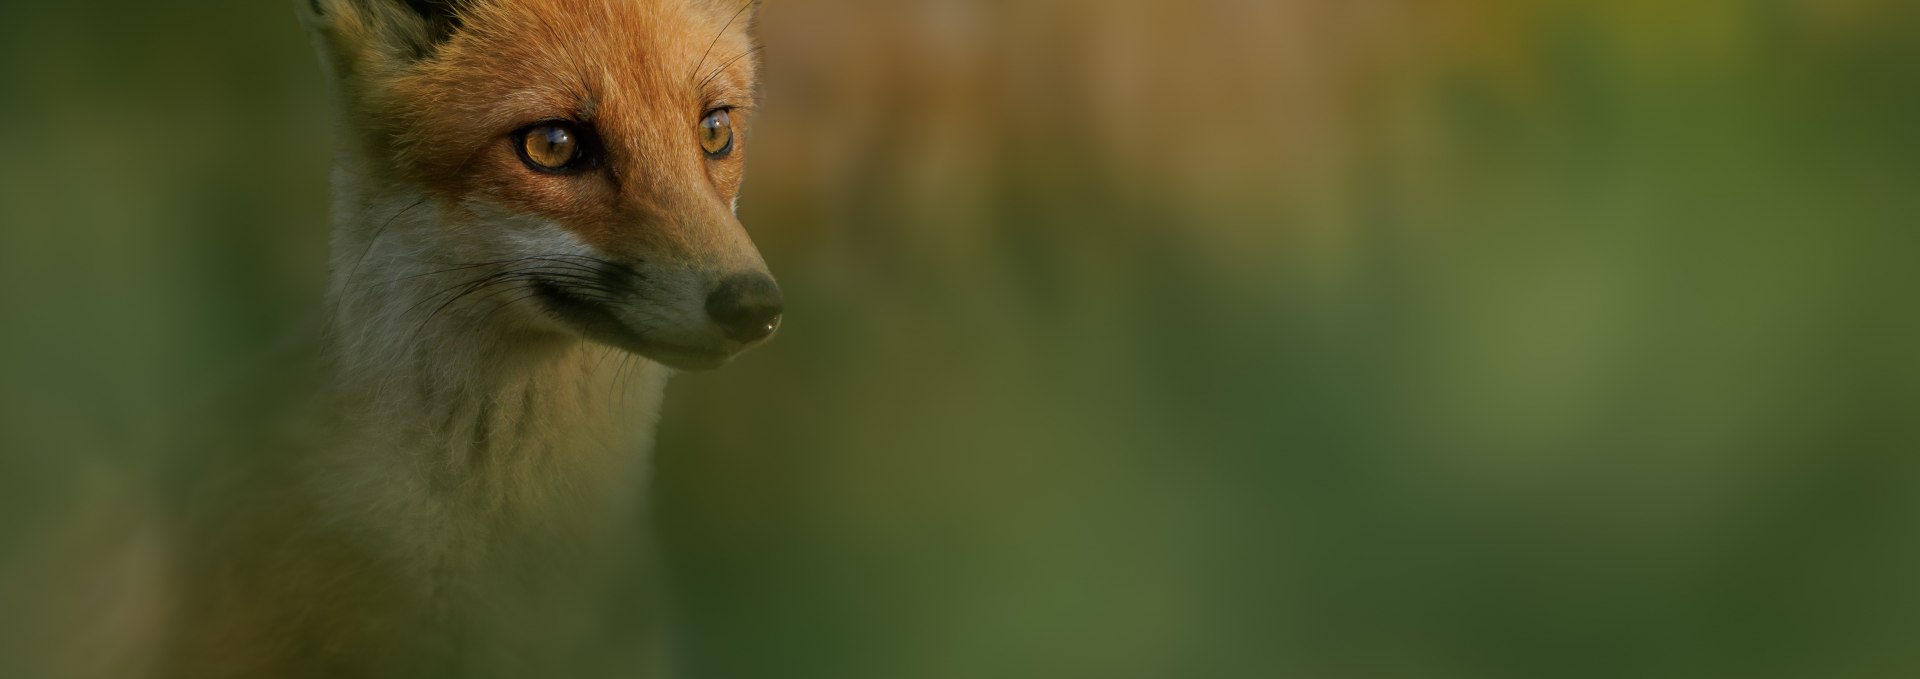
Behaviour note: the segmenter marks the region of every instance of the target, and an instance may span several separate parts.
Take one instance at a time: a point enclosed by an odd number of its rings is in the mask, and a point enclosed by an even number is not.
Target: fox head
[[[340,99],[343,159],[336,179],[388,197],[431,219],[388,217],[373,203],[335,207],[369,212],[345,260],[336,245],[336,280],[374,253],[394,272],[383,284],[412,277],[442,282],[441,299],[416,300],[425,307],[463,305],[484,297],[488,313],[468,313],[470,321],[505,324],[507,332],[566,334],[606,344],[679,368],[711,368],[770,336],[781,322],[782,296],[733,209],[741,186],[744,156],[758,96],[753,0],[297,0]]]

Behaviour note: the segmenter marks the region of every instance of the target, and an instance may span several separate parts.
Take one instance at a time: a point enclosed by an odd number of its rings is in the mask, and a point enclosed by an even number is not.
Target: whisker
[[[354,290],[353,284],[362,266],[382,237],[393,223],[408,212],[425,204],[427,198],[423,196],[400,210],[383,222],[381,226],[373,235],[350,271],[345,283],[342,288],[343,292]]]
[[[746,11],[754,6],[758,0],[749,0],[732,16],[714,37],[700,59],[687,75],[687,79],[691,80],[704,64],[711,53],[713,49],[731,27]]]
[[[342,288],[343,293],[355,290],[353,284],[361,267],[381,238],[398,218],[408,212],[425,204],[429,200],[427,195],[422,196],[386,220],[370,239],[361,256],[357,259]],[[460,175],[481,152],[476,151],[463,158],[461,163],[446,175],[443,179]]]
[[[617,394],[631,394],[630,383],[634,373],[634,367],[639,355],[629,352],[618,373],[616,373],[614,387]]]
[[[589,256],[577,255],[536,255],[524,257],[467,264],[454,267],[394,278],[378,284],[389,285],[452,272],[490,266],[515,264],[533,261],[550,261],[557,265],[569,265],[575,268],[599,273],[598,269],[566,260],[579,259],[617,269],[632,276],[640,277],[630,266],[621,263]]]
[[[528,268],[496,272],[462,283],[453,285],[418,302],[405,313],[409,313],[444,296],[452,295],[426,316],[409,336],[409,342],[434,319],[462,300],[477,294],[481,295],[480,299],[487,299],[499,294],[499,290],[487,291],[508,282],[556,280],[569,282],[568,292],[594,302],[613,304],[619,301],[621,293],[601,285],[598,277],[563,271]],[[484,322],[502,306],[486,313],[476,322]],[[526,291],[528,297],[538,295],[537,291]]]
[[[762,46],[756,46],[722,64],[698,84],[696,90],[703,89],[715,78],[721,74],[729,67],[740,60],[758,53],[765,48]]]

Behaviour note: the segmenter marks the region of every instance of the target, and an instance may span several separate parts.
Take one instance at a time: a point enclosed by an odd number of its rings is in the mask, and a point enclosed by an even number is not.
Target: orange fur
[[[525,0],[475,3],[462,15],[462,29],[425,61],[409,69],[387,63],[406,56],[385,52],[370,70],[393,76],[362,91],[361,111],[381,134],[374,147],[391,154],[400,179],[431,188],[439,199],[452,204],[477,195],[521,211],[549,216],[604,252],[664,254],[715,267],[738,263],[723,261],[728,233],[739,229],[729,208],[739,189],[753,108],[757,105],[757,60],[740,5],[716,2],[673,3],[591,0]],[[572,120],[590,124],[608,144],[604,171],[578,176],[544,176],[528,172],[515,158],[506,138],[511,131],[545,120]],[[728,158],[711,162],[700,152],[695,127],[705,112],[721,105],[735,107],[736,149]],[[346,22],[339,40],[354,44],[383,39],[363,22]]]
[[[669,366],[714,367],[770,336],[780,320],[779,292],[733,210],[758,91],[748,0],[299,0],[337,90],[342,134],[335,176],[334,234],[321,398],[271,440],[256,442],[195,499],[201,506],[182,530],[180,607],[164,672],[175,677],[575,676],[615,668],[624,677],[664,664],[647,620],[608,627],[604,601],[628,579],[645,581],[645,548],[621,519],[633,514]],[[518,156],[518,132],[560,120],[598,139],[599,162],[562,175],[540,170]],[[722,107],[731,110],[735,139],[732,153],[712,158],[701,147],[700,121]]]

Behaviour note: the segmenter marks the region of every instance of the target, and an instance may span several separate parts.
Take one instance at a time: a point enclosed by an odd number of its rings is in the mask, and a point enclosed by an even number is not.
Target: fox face
[[[409,264],[396,268],[428,280],[451,281],[445,306],[486,288],[489,313],[470,315],[518,332],[567,334],[614,346],[684,370],[715,367],[774,333],[783,315],[782,295],[734,211],[758,95],[756,52],[750,35],[755,9],[751,0],[301,0],[303,18],[311,28],[342,100],[344,172],[408,198],[434,219],[398,222],[406,234],[372,233],[366,249]]]

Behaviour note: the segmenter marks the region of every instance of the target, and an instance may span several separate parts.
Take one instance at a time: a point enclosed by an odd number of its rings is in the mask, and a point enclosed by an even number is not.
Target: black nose
[[[779,326],[783,310],[782,294],[773,279],[763,274],[744,274],[727,277],[709,297],[706,304],[707,313],[723,330],[730,339],[741,342],[754,342],[770,336]]]

